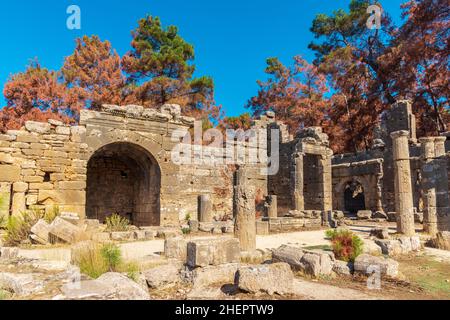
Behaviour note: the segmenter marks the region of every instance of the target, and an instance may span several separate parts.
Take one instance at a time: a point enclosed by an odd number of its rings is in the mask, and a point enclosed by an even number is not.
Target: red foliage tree
[[[271,58],[267,60],[267,65],[266,72],[270,77],[266,82],[258,81],[259,89],[258,95],[249,100],[246,107],[252,110],[253,116],[258,116],[270,110],[276,112],[278,118],[283,121],[288,125],[291,132],[295,133],[299,128],[311,126],[319,126],[323,124],[328,107],[328,101],[325,97],[326,92],[328,91],[326,79],[315,66],[310,64],[299,56],[295,56],[293,66],[287,67],[280,62],[277,58]]]
[[[112,49],[111,44],[107,41],[102,42],[98,36],[89,37],[85,36],[76,40],[76,47],[74,53],[66,58],[63,66],[61,70],[65,83],[69,87],[78,87],[82,93],[84,102],[86,107],[94,109],[99,109],[102,104],[121,104],[123,100],[123,91],[125,84],[125,79],[121,69],[121,60],[118,54]]]

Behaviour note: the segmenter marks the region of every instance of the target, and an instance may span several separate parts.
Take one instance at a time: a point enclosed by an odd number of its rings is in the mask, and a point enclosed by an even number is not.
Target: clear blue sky
[[[173,24],[178,26],[181,34],[185,39],[194,45],[196,53],[197,74],[213,76],[216,86],[216,102],[222,104],[229,115],[236,115],[245,111],[244,106],[247,100],[257,92],[256,79],[263,79],[266,57],[277,56],[284,62],[289,62],[294,55],[300,54],[311,61],[314,55],[307,47],[313,38],[309,30],[313,19],[317,13],[330,13],[335,9],[348,7],[349,0],[163,0],[43,0],[39,1],[23,0],[19,1],[7,0],[0,3],[0,38],[2,42],[0,53],[0,81],[2,89],[10,74],[24,70],[30,60],[37,56],[42,65],[50,69],[59,69],[65,57],[73,52],[75,38],[84,35],[98,35],[103,39],[108,39],[121,56],[128,51],[131,38],[130,31],[136,27],[138,19],[148,14],[160,16],[164,25]],[[66,29],[66,8],[73,3],[81,7],[82,14],[82,29],[74,31]],[[405,0],[381,0],[384,8],[396,21],[400,20],[400,5]],[[5,104],[2,94],[0,96],[0,107]]]

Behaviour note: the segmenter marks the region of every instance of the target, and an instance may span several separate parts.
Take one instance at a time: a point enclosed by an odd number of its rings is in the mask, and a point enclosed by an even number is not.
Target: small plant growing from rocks
[[[44,219],[48,223],[52,223],[55,218],[60,214],[58,206],[55,206],[49,210],[44,210],[37,208],[33,208],[29,210],[23,212],[19,215],[15,216],[11,216],[5,219],[3,223],[4,229],[6,230],[5,241],[6,245],[13,246],[19,245],[24,241],[28,239],[31,234],[31,229],[40,219]]]
[[[110,272],[120,272],[126,273],[129,278],[135,281],[137,281],[140,270],[140,268],[138,264],[131,262],[123,262],[121,250],[117,245],[111,244],[100,245],[98,244],[90,244],[73,251],[72,257],[73,263],[79,267],[81,273],[85,274],[94,279],[98,278],[105,273]]]
[[[328,230],[326,233],[327,238],[331,239],[333,251],[337,259],[347,262],[354,262],[357,257],[363,252],[363,241],[359,237],[348,230]]]
[[[122,256],[120,248],[117,245],[113,244],[106,244],[101,247],[100,252],[101,250],[101,255],[105,261],[109,270],[109,271],[113,272],[117,271],[119,266],[122,262]]]
[[[130,222],[127,218],[120,216],[121,215],[115,213],[108,217],[106,219],[107,230],[110,232],[124,232],[129,230],[130,226]]]

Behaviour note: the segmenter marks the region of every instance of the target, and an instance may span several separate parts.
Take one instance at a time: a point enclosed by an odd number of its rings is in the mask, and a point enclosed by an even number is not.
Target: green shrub
[[[190,234],[191,230],[190,228],[182,228],[182,232],[185,236],[186,235]]]
[[[43,211],[39,210],[31,210],[20,213],[20,215],[12,216],[8,217],[5,226],[6,233],[5,237],[5,241],[6,245],[11,246],[17,246],[23,241],[28,239],[31,233],[31,229],[43,216]]]
[[[40,219],[44,219],[48,223],[52,223],[55,218],[60,214],[59,211],[60,211],[58,206],[54,206],[54,207],[47,211],[42,209],[36,208],[32,208],[19,214],[19,215],[6,217],[4,221],[0,221],[0,225],[6,230],[5,243],[10,246],[15,246],[19,245],[22,241],[27,240],[31,234],[31,229]]]
[[[106,262],[101,253],[101,247],[98,245],[89,245],[73,252],[72,258],[72,262],[80,268],[80,272],[89,276],[94,279],[96,279],[105,273],[109,271],[107,262]]]
[[[48,223],[51,224],[59,215],[60,217],[60,210],[59,206],[54,205],[51,209],[45,211],[45,212],[42,218]]]
[[[363,241],[359,237],[348,230],[328,230],[326,233],[327,238],[331,239],[333,251],[337,259],[342,260],[348,262],[354,262],[357,257],[362,253],[363,249]]]
[[[130,226],[130,221],[126,218],[123,217],[118,214],[112,214],[111,216],[106,218],[106,220],[107,230],[111,232],[119,232],[128,231],[128,230]]]
[[[117,245],[113,244],[106,244],[101,247],[101,254],[106,263],[110,272],[117,272],[119,266],[122,262],[122,256],[120,248]]]
[[[185,220],[187,222],[189,222],[192,218],[192,216],[189,212],[187,215],[186,213]]]
[[[72,262],[80,268],[80,272],[89,276],[95,280],[105,273],[110,272],[115,272],[126,273],[129,278],[137,282],[140,269],[138,264],[131,262],[123,262],[121,250],[117,245],[111,244],[100,245],[96,244],[91,244],[73,251],[72,258]]]

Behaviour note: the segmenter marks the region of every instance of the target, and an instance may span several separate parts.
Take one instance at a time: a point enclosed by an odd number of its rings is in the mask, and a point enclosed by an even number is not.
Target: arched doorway
[[[136,226],[160,226],[160,198],[161,176],[160,168],[153,156],[140,146],[129,143],[114,143],[105,146],[96,151],[88,162],[87,179],[86,213],[88,218],[98,219],[102,223],[109,216],[115,213],[127,218]]]
[[[344,194],[344,203],[345,211],[354,214],[361,210],[366,210],[365,203],[365,198],[364,189],[362,185],[358,181],[354,180],[355,181],[348,182],[345,187]]]

